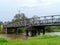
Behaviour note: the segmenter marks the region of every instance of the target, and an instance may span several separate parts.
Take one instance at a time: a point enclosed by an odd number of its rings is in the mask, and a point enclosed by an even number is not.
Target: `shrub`
[[[44,29],[48,32],[52,32],[52,28],[49,26],[48,26]]]
[[[18,33],[23,33],[25,29],[23,28],[18,28]]]
[[[0,42],[8,42],[7,39],[3,38],[0,38]]]

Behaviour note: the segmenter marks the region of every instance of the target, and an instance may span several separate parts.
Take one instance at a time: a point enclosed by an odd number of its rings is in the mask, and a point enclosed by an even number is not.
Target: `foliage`
[[[20,13],[20,10],[19,13],[17,13],[14,17],[11,22],[14,24],[14,23],[18,25],[23,25],[24,27],[25,23],[25,22],[27,18],[24,13]]]
[[[46,26],[48,27],[45,27],[45,30],[48,32],[52,32],[52,28],[50,26]]]
[[[24,13],[20,13],[20,12],[16,14],[12,20],[13,21],[17,21],[15,20],[19,21],[27,18]]]
[[[0,27],[0,33],[1,31],[1,25]]]
[[[7,39],[3,38],[0,38],[0,43],[3,42],[8,42]]]
[[[3,22],[0,21],[0,33],[1,31],[1,26]]]
[[[60,32],[60,26],[46,26],[45,30],[48,32]]]
[[[56,26],[55,28],[60,29],[60,26]]]
[[[60,29],[54,29],[53,32],[60,32]]]
[[[23,28],[18,28],[17,31],[18,29],[18,33],[20,33],[24,32],[25,29]]]
[[[0,21],[0,25],[4,22]]]
[[[33,20],[35,24],[37,24],[39,19],[37,15],[35,15],[31,18],[33,18],[32,22]]]

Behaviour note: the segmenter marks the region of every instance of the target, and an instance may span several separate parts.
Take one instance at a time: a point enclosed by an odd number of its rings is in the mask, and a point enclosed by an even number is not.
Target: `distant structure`
[[[2,32],[7,33],[5,34],[10,33],[17,33],[19,31],[16,29],[23,27],[25,28],[26,36],[29,36],[29,31],[30,33],[30,35],[33,36],[40,35],[41,29],[44,36],[45,32],[45,27],[48,26],[60,26],[60,15],[57,15],[47,16],[35,17],[35,16],[31,18],[27,18],[24,14],[25,13],[20,13],[20,10],[19,13],[15,15],[14,19],[12,20],[15,20],[7,24],[2,25]]]

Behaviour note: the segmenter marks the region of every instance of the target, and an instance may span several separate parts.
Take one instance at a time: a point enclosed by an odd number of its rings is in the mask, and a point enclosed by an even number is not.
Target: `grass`
[[[53,32],[60,32],[60,29],[54,29]]]
[[[25,39],[16,39],[12,40],[10,39],[0,38],[0,45],[60,45],[60,36],[51,36],[46,35],[42,36],[32,37],[28,37],[30,38],[23,40]]]
[[[0,43],[4,42],[2,43],[7,42],[8,42],[7,39],[3,38],[0,38]]]

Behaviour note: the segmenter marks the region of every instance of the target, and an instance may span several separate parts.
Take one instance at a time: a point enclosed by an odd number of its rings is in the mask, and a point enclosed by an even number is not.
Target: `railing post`
[[[32,18],[33,22],[32,20],[32,24],[34,24],[34,18]]]
[[[5,33],[7,34],[7,26],[6,29]]]
[[[37,18],[39,18],[38,22],[40,25],[40,17]]]
[[[44,16],[44,20],[46,24],[46,16]]]
[[[52,16],[52,24],[53,22],[53,17],[55,16]]]
[[[41,20],[39,20],[39,25],[41,22]]]

